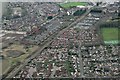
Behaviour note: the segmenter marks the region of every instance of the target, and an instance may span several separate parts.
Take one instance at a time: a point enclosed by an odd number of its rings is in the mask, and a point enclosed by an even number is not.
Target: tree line
[[[120,23],[119,25],[120,21],[118,21],[120,20],[116,21],[105,22],[101,24],[100,25],[101,29],[103,27],[109,27],[107,28],[114,27],[120,27]]]

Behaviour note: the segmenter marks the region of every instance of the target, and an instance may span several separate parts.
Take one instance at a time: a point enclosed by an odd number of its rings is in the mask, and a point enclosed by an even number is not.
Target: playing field
[[[119,41],[119,37],[118,33],[120,30],[120,29],[116,28],[102,28],[101,30],[103,38],[103,39],[105,42],[106,43],[118,43]]]
[[[76,6],[84,6],[88,4],[84,2],[67,2],[69,3],[64,3],[59,5],[64,8],[68,8]]]

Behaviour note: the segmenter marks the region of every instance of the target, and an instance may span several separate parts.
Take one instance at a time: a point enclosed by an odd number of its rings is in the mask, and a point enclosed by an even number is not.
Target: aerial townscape
[[[16,79],[24,80],[28,79],[29,80],[44,80],[42,79],[49,80],[82,80],[97,80],[120,80],[120,1],[116,1],[112,3],[102,2],[103,1],[95,2],[90,1],[88,2],[70,2],[66,0],[62,2],[2,2],[2,14],[0,28],[0,36],[1,40],[0,45],[1,45],[0,56],[0,64],[2,64],[0,74],[2,80],[18,80]]]

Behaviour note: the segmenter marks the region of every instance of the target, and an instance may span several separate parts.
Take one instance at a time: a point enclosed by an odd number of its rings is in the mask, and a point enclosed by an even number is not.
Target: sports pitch
[[[104,42],[108,44],[111,43],[111,44],[115,44],[119,42],[119,35],[120,29],[116,28],[102,28],[101,31],[103,38]]]
[[[64,8],[68,8],[76,6],[84,6],[88,4],[85,2],[69,2],[67,3],[63,3],[59,5]]]

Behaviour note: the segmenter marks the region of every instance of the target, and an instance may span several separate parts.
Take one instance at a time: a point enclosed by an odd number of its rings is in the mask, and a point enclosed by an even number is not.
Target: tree
[[[48,16],[47,19],[52,19],[54,17],[52,16]]]
[[[78,10],[72,14],[75,16],[80,16],[86,12],[86,10]]]
[[[118,14],[118,17],[120,17],[120,11]]]

